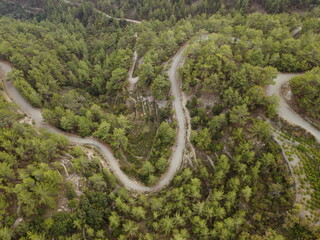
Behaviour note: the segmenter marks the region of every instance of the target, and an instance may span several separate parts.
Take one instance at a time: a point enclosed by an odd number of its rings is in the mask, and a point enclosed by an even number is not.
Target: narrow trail
[[[139,79],[138,75],[137,77],[133,77],[133,73],[137,63],[137,60],[138,56],[137,51],[134,51],[133,62],[133,64],[129,70],[129,74],[128,81],[129,82],[127,88],[129,91],[133,91],[136,83],[137,83]]]
[[[169,184],[180,167],[182,162],[184,149],[186,144],[186,118],[182,101],[182,96],[179,83],[177,77],[177,69],[182,58],[182,55],[185,49],[184,45],[173,58],[173,61],[168,73],[170,79],[172,96],[174,97],[173,103],[177,125],[178,132],[177,133],[176,142],[171,156],[169,160],[169,165],[165,173],[161,177],[157,184],[151,187],[145,186],[135,180],[128,177],[120,168],[119,162],[115,157],[110,146],[91,137],[83,138],[73,134],[66,133],[44,122],[42,115],[41,110],[33,107],[22,97],[18,90],[14,87],[12,82],[3,80],[4,90],[11,100],[17,104],[22,112],[24,113],[34,121],[36,127],[42,127],[53,133],[57,133],[65,136],[70,142],[83,145],[86,144],[95,146],[101,153],[105,160],[101,163],[106,167],[110,167],[114,174],[125,187],[131,190],[143,192],[154,192],[160,190]],[[11,65],[4,61],[0,61],[0,69],[3,71],[5,78],[12,69]]]

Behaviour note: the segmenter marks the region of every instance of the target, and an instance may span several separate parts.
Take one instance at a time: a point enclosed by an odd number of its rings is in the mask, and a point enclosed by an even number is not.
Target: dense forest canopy
[[[320,120],[320,69],[317,67],[301,76],[296,77],[291,80],[290,84],[293,94],[297,99],[299,107],[305,111],[309,115],[312,117]]]
[[[73,145],[65,138],[35,127],[30,118],[19,111],[17,106],[9,101],[5,94],[0,99],[0,239],[96,239],[222,239],[261,240],[304,239],[317,240],[320,236],[319,226],[313,224],[319,217],[320,200],[319,195],[319,145],[312,139],[305,139],[304,134],[280,121],[277,116],[277,97],[265,95],[264,88],[272,83],[278,72],[309,72],[292,80],[290,86],[300,105],[313,117],[318,117],[320,44],[320,9],[312,8],[320,3],[316,0],[220,1],[161,1],[137,1],[111,0],[87,1],[74,5],[59,1],[28,0],[0,2],[0,25],[0,59],[12,63],[13,69],[7,78],[34,107],[41,108],[45,122],[65,132],[96,138],[110,145],[123,171],[131,178],[152,187],[167,169],[177,136],[178,126],[172,102],[168,72],[174,55],[184,49],[184,64],[176,73],[182,81],[180,91],[186,98],[186,111],[190,116],[190,148],[194,148],[195,158],[187,157],[169,186],[158,192],[148,194],[130,191],[121,185],[107,167],[107,162],[93,146]],[[295,204],[296,182],[285,161],[286,152],[292,161],[295,153],[301,157],[302,167],[293,171],[301,173],[302,185],[307,191],[307,209],[311,216],[301,217],[301,204]],[[280,146],[275,140],[275,128],[279,125],[285,132],[280,136],[283,142],[292,134],[299,143],[292,151],[289,146]],[[140,25],[107,17],[95,9],[120,18],[144,19]],[[127,86],[132,66],[134,77],[140,78],[132,91]],[[307,11],[302,13],[284,13],[302,7]],[[7,92],[1,84],[1,92]],[[132,63],[136,53],[137,61]]]
[[[208,15],[219,12],[226,13],[224,12],[237,11],[243,13],[248,13],[256,11],[260,11],[270,13],[278,13],[301,9],[301,8],[307,10],[311,9],[315,6],[319,5],[319,0],[269,0],[265,1],[257,0],[229,0],[225,1],[219,0],[175,0],[171,1],[155,0],[133,0],[129,1],[125,0],[89,0],[93,2],[97,8],[113,16],[124,17],[142,20],[143,19],[153,19],[164,20],[168,19],[173,20],[184,18],[190,16],[194,16],[202,14],[206,14]],[[73,2],[87,2],[83,0],[73,0]]]
[[[299,10],[310,10],[319,5],[319,0],[269,0],[265,1],[259,0],[178,0],[171,1],[155,0],[87,0],[70,0],[70,2],[78,4],[90,2],[98,9],[112,16],[130,18],[140,20],[165,20],[176,21],[182,18],[204,14],[208,16],[215,13],[220,13],[225,14],[229,12],[252,13],[257,11],[271,14],[285,12],[293,12]],[[30,6],[34,8],[44,7],[46,4],[55,1],[35,0],[7,0],[2,2],[3,8],[0,8],[6,13],[17,14],[9,10],[13,8],[21,15],[21,6]]]

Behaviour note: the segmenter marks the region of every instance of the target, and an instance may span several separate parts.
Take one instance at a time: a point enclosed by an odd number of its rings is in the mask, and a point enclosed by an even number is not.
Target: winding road
[[[53,133],[63,134],[70,142],[83,145],[86,144],[92,145],[99,149],[105,160],[101,162],[105,167],[109,166],[115,175],[125,187],[131,190],[143,192],[154,192],[160,190],[169,184],[180,167],[181,165],[186,142],[186,118],[180,90],[180,84],[177,78],[177,72],[185,47],[184,45],[173,58],[172,65],[168,72],[171,85],[171,92],[174,99],[173,105],[174,107],[178,130],[175,145],[169,161],[169,165],[165,173],[161,177],[157,184],[151,187],[145,186],[135,180],[128,177],[120,168],[118,161],[115,157],[110,146],[95,139],[90,137],[84,138],[58,130],[58,129],[44,122],[42,115],[41,110],[33,107],[27,102],[13,85],[13,83],[4,79],[3,83],[5,92],[10,98],[14,102],[19,106],[20,110],[33,120],[36,127],[42,127]],[[4,78],[6,78],[8,73],[13,69],[10,64],[4,61],[0,61],[0,68],[4,74]]]
[[[177,78],[177,71],[184,51],[186,47],[184,45],[172,59],[172,65],[168,72],[171,85],[171,92],[174,99],[173,105],[177,122],[177,133],[176,142],[171,156],[169,160],[169,165],[166,171],[155,185],[151,187],[145,186],[135,180],[128,177],[120,168],[118,160],[116,159],[110,146],[91,137],[83,138],[72,134],[66,133],[44,122],[42,116],[41,109],[34,108],[27,102],[13,85],[13,83],[5,80],[3,82],[5,92],[13,102],[14,102],[19,106],[20,110],[33,120],[36,127],[42,127],[53,133],[57,133],[66,137],[71,143],[84,145],[84,144],[92,145],[99,149],[105,160],[101,162],[104,167],[110,167],[114,174],[127,189],[143,192],[155,192],[161,190],[171,182],[181,165],[186,144],[186,133],[187,125],[186,121],[187,117],[185,114],[183,103],[182,94],[180,90],[180,84]],[[0,60],[0,70],[2,70],[5,78],[12,69],[11,65],[7,62]],[[136,20],[116,18],[96,9],[94,10],[111,19],[122,20],[133,23],[140,24],[141,22]],[[129,72],[129,83],[132,88],[138,79],[139,78],[132,78],[132,74],[134,69],[134,65]],[[70,2],[69,0],[63,0],[65,3],[77,6],[78,4]],[[136,62],[137,55],[135,51],[134,56],[134,62]]]
[[[82,138],[78,136],[61,131],[43,121],[41,110],[33,107],[23,98],[17,89],[13,86],[12,82],[3,80],[4,89],[6,93],[19,107],[22,112],[23,112],[34,121],[36,127],[44,127],[50,132],[64,135],[70,142],[83,145],[87,144],[95,146],[100,151],[103,156],[105,161],[101,161],[104,167],[110,167],[114,174],[125,187],[131,190],[143,192],[154,192],[162,189],[169,184],[180,167],[182,162],[184,151],[186,144],[186,131],[187,127],[186,114],[184,110],[182,93],[180,89],[180,83],[177,77],[177,70],[182,59],[186,46],[182,46],[172,60],[172,64],[168,72],[171,85],[171,93],[174,98],[173,105],[177,122],[178,129],[175,146],[169,161],[169,165],[166,171],[161,177],[157,184],[151,187],[145,186],[135,180],[128,177],[120,168],[119,162],[115,157],[112,150],[109,145],[103,143],[96,139],[90,137],[86,138]],[[277,113],[284,119],[305,129],[309,132],[314,135],[317,140],[320,141],[320,131],[305,120],[289,106],[280,92],[280,89],[282,85],[298,74],[284,73],[279,73],[278,77],[275,80],[276,84],[268,86],[267,91],[267,95],[272,95],[274,94],[280,97],[280,105]],[[3,71],[5,78],[12,69],[9,63],[0,60],[0,69]]]
[[[161,190],[171,182],[175,174],[180,169],[187,141],[189,144],[190,126],[190,118],[187,110],[185,106],[185,100],[177,76],[177,70],[183,58],[183,53],[186,48],[185,44],[172,59],[172,64],[168,72],[171,85],[171,93],[174,98],[173,105],[177,122],[177,133],[176,142],[171,156],[169,160],[169,165],[166,171],[155,185],[151,187],[145,186],[135,180],[128,177],[120,168],[118,160],[116,159],[110,146],[95,139],[90,137],[84,138],[61,131],[43,121],[41,110],[33,107],[25,100],[11,82],[4,80],[3,83],[6,94],[19,106],[20,110],[32,119],[37,127],[44,127],[50,132],[64,135],[70,142],[83,145],[86,144],[92,145],[99,149],[105,160],[101,162],[104,167],[110,167],[114,174],[125,187],[131,190],[143,192],[153,192]],[[290,74],[280,73],[275,80],[276,84],[268,86],[267,91],[267,95],[278,95],[280,98],[280,106],[277,113],[286,120],[303,128],[310,132],[320,143],[320,131],[310,124],[294,111],[286,102],[284,98],[280,93],[281,86],[290,79],[298,74]],[[132,76],[138,53],[134,52],[134,64],[129,72],[129,90],[133,89],[134,85],[139,79]],[[4,73],[4,79],[12,69],[9,63],[0,60],[0,68]],[[136,20],[116,18],[96,9],[94,10],[109,18],[120,20],[138,24],[142,22]],[[69,0],[63,0],[65,3],[77,6],[78,4],[70,2]]]
[[[296,112],[291,108],[281,93],[281,86],[290,80],[292,77],[300,75],[302,75],[298,73],[279,73],[276,79],[275,80],[275,85],[269,85],[267,89],[267,95],[269,96],[273,95],[273,94],[278,96],[280,98],[280,102],[278,110],[278,115],[289,122],[295,125],[299,126],[303,128],[314,136],[319,143],[320,141],[320,130],[319,130],[313,126]]]

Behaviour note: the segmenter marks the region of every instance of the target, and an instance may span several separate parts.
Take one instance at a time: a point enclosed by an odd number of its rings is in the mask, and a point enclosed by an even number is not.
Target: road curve
[[[177,77],[177,70],[185,47],[182,47],[174,57],[172,65],[168,72],[169,74],[171,85],[171,92],[174,97],[174,101],[173,104],[177,121],[177,125],[178,131],[176,139],[176,143],[169,161],[169,165],[165,173],[161,177],[157,184],[151,187],[145,186],[135,180],[128,177],[120,168],[118,161],[115,157],[111,149],[108,145],[90,137],[84,138],[79,137],[79,136],[63,132],[50,125],[43,122],[41,110],[33,107],[25,100],[11,82],[3,80],[4,90],[11,99],[19,106],[20,110],[32,119],[37,127],[42,127],[53,133],[59,133],[66,137],[71,142],[77,144],[89,144],[94,146],[99,149],[105,160],[101,163],[105,166],[109,166],[115,175],[125,187],[131,190],[143,192],[154,192],[160,190],[169,184],[180,167],[182,161],[183,153],[185,146],[186,130],[186,122],[181,99],[181,94],[179,84]],[[3,71],[5,78],[12,69],[9,63],[0,60],[0,70]]]
[[[320,131],[304,119],[296,112],[292,109],[286,101],[284,97],[281,93],[281,86],[290,80],[292,77],[300,75],[302,75],[298,73],[279,73],[276,79],[275,80],[275,85],[269,85],[267,88],[267,95],[270,96],[274,94],[280,98],[280,101],[278,111],[279,116],[291,123],[295,125],[297,125],[303,128],[314,136],[319,143],[320,141]]]

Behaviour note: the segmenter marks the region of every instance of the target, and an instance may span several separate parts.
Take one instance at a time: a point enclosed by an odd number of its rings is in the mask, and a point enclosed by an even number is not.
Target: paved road
[[[44,127],[50,132],[62,134],[73,143],[78,144],[89,144],[94,146],[99,149],[105,159],[102,163],[105,167],[109,166],[115,175],[126,188],[137,191],[146,192],[150,192],[159,191],[170,183],[178,169],[180,168],[182,160],[183,152],[185,147],[186,127],[186,122],[181,99],[181,94],[179,84],[177,77],[177,70],[185,47],[182,47],[179,51],[173,58],[173,62],[169,71],[169,75],[171,84],[171,92],[174,98],[174,104],[175,116],[177,120],[178,131],[176,139],[176,143],[169,161],[169,166],[166,171],[155,186],[151,187],[147,187],[128,177],[120,168],[118,161],[115,157],[110,146],[95,139],[89,137],[87,138],[82,138],[78,136],[61,131],[50,125],[43,122],[43,118],[41,112],[41,110],[33,107],[23,98],[17,89],[13,86],[12,82],[7,81],[3,81],[4,85],[4,89],[8,96],[19,106],[20,110],[32,119],[37,127]],[[0,60],[0,68],[4,73],[5,77],[12,69],[9,63]]]
[[[280,100],[278,111],[279,116],[291,123],[299,126],[303,128],[309,132],[316,138],[319,143],[320,141],[320,131],[309,123],[290,107],[283,96],[282,95],[280,91],[281,90],[281,86],[291,79],[292,77],[297,76],[302,74],[286,73],[279,73],[276,79],[275,80],[276,85],[269,85],[267,89],[267,95],[271,95],[275,94],[275,95],[279,96]]]

